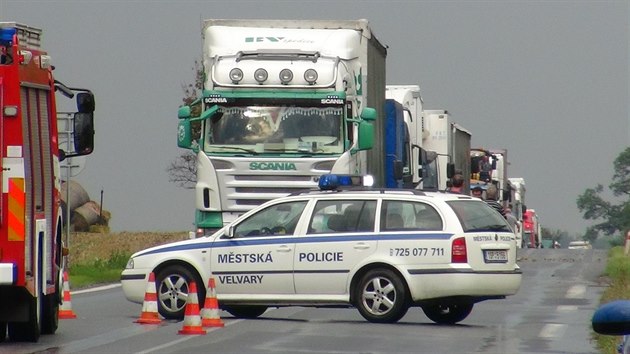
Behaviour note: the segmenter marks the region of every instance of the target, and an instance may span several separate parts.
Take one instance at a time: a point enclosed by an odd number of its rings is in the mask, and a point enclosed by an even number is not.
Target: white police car
[[[520,286],[522,274],[516,262],[515,237],[503,217],[481,200],[464,195],[422,192],[417,190],[338,190],[333,188],[341,177],[326,175],[321,178],[320,185],[327,185],[334,190],[306,192],[272,200],[248,212],[213,235],[164,245],[144,250],[133,254],[121,276],[124,294],[131,301],[142,304],[149,272],[155,272],[159,312],[166,318],[183,318],[190,281],[200,284],[198,298],[204,300],[209,277],[214,275],[219,306],[236,317],[253,318],[264,313],[268,307],[291,306],[355,306],[365,319],[372,322],[395,322],[404,316],[410,306],[419,306],[431,320],[440,323],[457,323],[469,315],[475,303],[490,299],[501,299],[516,293]]]

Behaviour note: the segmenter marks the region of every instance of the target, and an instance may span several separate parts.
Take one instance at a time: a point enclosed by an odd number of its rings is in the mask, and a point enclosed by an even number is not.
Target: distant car
[[[198,287],[198,297],[203,300],[210,275],[216,279],[215,288],[220,307],[236,317],[253,318],[260,316],[270,307],[292,306],[333,307],[356,307],[362,316],[370,322],[391,323],[403,317],[410,306],[419,306],[431,320],[437,323],[458,323],[469,315],[475,303],[491,299],[502,299],[517,292],[521,284],[522,273],[516,262],[515,236],[502,216],[480,199],[456,194],[423,192],[416,190],[347,189],[298,193],[270,201],[248,212],[212,235],[146,249],[132,255],[121,277],[124,294],[132,302],[143,303],[149,273],[155,273],[159,313],[166,318],[183,318],[190,281],[205,285]],[[335,182],[322,185],[334,188]]]
[[[568,249],[591,249],[592,247],[589,241],[571,241],[568,246]]]

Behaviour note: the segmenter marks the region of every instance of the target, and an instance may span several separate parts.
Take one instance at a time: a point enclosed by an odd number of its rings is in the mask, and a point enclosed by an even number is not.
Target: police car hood
[[[158,253],[162,253],[172,251],[180,251],[188,249],[195,249],[201,247],[201,245],[205,243],[209,243],[213,242],[213,238],[209,237],[202,237],[200,238],[192,239],[173,242],[144,249],[135,253],[131,257],[133,258],[146,255]]]

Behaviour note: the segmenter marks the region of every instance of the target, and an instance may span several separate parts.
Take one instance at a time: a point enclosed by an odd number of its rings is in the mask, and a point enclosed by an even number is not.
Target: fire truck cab
[[[57,330],[59,306],[62,300],[63,284],[62,224],[60,164],[65,158],[90,154],[94,148],[93,129],[94,96],[89,90],[69,87],[54,79],[50,56],[40,46],[42,30],[13,22],[0,22],[0,162],[1,166],[0,205],[0,343],[8,337],[13,341],[38,341],[40,334],[52,334]],[[77,112],[65,113],[57,111],[56,92],[66,97],[76,99]],[[60,150],[59,133],[67,134],[69,142]],[[57,124],[63,115],[65,127],[61,133]]]

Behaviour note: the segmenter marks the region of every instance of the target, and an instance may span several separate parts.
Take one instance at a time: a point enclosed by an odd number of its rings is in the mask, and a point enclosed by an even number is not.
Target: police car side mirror
[[[229,225],[227,228],[226,237],[229,238],[234,238],[235,236],[235,229],[233,225]]]

